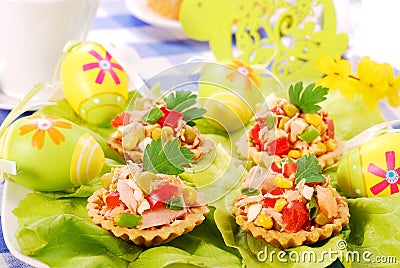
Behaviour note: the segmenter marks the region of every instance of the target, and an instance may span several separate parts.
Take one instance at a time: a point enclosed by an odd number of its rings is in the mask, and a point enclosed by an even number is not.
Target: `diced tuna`
[[[330,189],[318,185],[316,188],[317,194],[317,202],[320,210],[323,214],[329,218],[331,218],[337,216],[338,212],[338,206],[336,200],[333,195]]]
[[[165,207],[165,206],[161,206],[152,210],[148,210],[144,211],[142,215],[142,219],[140,225],[137,227],[140,229],[144,229],[157,226],[161,226],[167,224],[169,224],[174,220],[182,216],[186,213],[187,213],[186,209],[180,210],[171,210]]]
[[[118,180],[117,185],[117,189],[120,195],[119,199],[134,213],[136,213],[136,208],[137,210],[138,203],[134,196],[134,190],[128,185],[127,180]]]

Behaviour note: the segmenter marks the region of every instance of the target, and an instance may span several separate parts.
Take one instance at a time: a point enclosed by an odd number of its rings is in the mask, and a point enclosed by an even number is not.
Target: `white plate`
[[[58,100],[64,98],[63,92],[59,83],[55,83],[54,85],[48,85],[46,86],[25,104],[24,108],[26,108],[30,111],[34,111],[39,109],[44,104],[53,100]],[[12,110],[16,105],[20,103],[21,99],[16,98],[6,95],[0,90],[0,109]]]
[[[148,5],[146,0],[124,0],[127,7],[132,14],[139,19],[152,25],[161,28],[179,30],[183,31],[181,25],[179,21],[167,18],[160,15],[153,11]]]
[[[18,205],[21,200],[25,198],[26,194],[33,192],[33,191],[21,185],[11,181],[6,180],[4,187],[3,194],[1,212],[1,222],[3,231],[3,235],[5,243],[11,254],[22,261],[32,266],[40,268],[49,267],[41,262],[25,255],[21,251],[15,235],[19,229],[19,225],[16,216],[12,212]]]
[[[14,107],[15,107],[19,100],[6,95],[2,92],[0,90],[0,108],[3,109],[10,110]]]
[[[17,99],[4,94],[0,89],[0,109],[10,110],[16,106],[20,101],[20,99]],[[44,102],[48,101],[46,99],[48,98],[44,98],[42,99],[38,98],[28,104],[30,104]]]

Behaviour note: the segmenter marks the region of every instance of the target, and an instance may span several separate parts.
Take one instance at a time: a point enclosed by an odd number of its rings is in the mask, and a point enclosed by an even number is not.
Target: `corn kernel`
[[[288,157],[295,159],[301,158],[302,156],[302,152],[299,150],[290,150],[288,153]]]
[[[294,105],[293,104],[289,104],[285,106],[284,105],[283,109],[285,112],[287,116],[292,117],[296,115],[296,114],[300,112],[298,108]]]
[[[288,203],[289,202],[285,199],[281,198],[277,200],[274,206],[274,210],[278,212],[281,212],[283,209]]]
[[[328,152],[333,151],[336,149],[336,144],[335,140],[331,139],[330,139],[324,144],[326,145],[326,149]]]
[[[161,136],[163,141],[167,141],[172,139],[174,136],[174,131],[171,127],[167,126],[164,126],[162,129]]]
[[[288,117],[284,116],[280,119],[279,123],[278,128],[283,129],[286,122],[287,122],[291,119]]]
[[[271,229],[273,226],[273,220],[267,215],[258,215],[256,219],[255,223],[257,226],[264,227],[266,229]]]
[[[108,189],[109,189],[110,185],[112,182],[113,174],[111,173],[106,173],[101,177],[101,181],[103,188]]]
[[[320,211],[315,218],[314,220],[315,222],[316,223],[320,225],[324,225],[329,223],[333,220],[330,219],[322,213]]]
[[[162,130],[160,129],[162,128],[155,128],[151,133],[151,134],[152,139],[157,139],[161,137]]]
[[[283,177],[284,176],[277,176],[274,180],[275,183],[277,187],[288,189],[292,188],[293,187],[293,183],[292,181],[288,179]]]
[[[319,115],[315,114],[305,114],[304,119],[307,123],[312,125],[316,127],[320,126],[322,123],[323,122],[321,117]]]
[[[322,124],[317,127],[317,129],[321,134],[321,135],[325,133],[328,127],[327,124],[322,123]]]
[[[317,156],[319,156],[325,153],[326,153],[327,149],[325,144],[321,142],[317,142],[319,143],[313,144],[312,145],[311,149],[313,153]]]
[[[139,141],[138,137],[133,135],[125,135],[122,141],[122,146],[123,144],[124,149],[129,150],[130,150],[134,149],[137,145]]]
[[[184,131],[185,142],[189,144],[192,144],[197,136],[197,134],[193,128],[188,125],[187,124],[184,128],[185,132]]]

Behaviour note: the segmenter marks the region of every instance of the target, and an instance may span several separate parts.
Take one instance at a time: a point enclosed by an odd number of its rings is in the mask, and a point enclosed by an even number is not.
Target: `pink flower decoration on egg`
[[[98,61],[99,62],[94,62],[83,65],[83,71],[91,70],[92,69],[99,68],[100,70],[95,81],[96,83],[101,84],[103,83],[106,73],[109,73],[113,79],[116,84],[120,84],[120,81],[117,74],[115,73],[114,68],[122,71],[124,69],[119,64],[112,62],[111,61],[112,57],[107,51],[104,59],[99,53],[94,50],[90,50],[89,53],[90,54],[95,57]]]
[[[400,184],[399,176],[400,172],[400,167],[395,168],[395,151],[386,152],[386,160],[387,170],[384,170],[372,163],[370,163],[367,169],[370,173],[385,179],[370,188],[371,192],[376,196],[388,187],[390,187],[391,194],[399,192],[398,184]]]

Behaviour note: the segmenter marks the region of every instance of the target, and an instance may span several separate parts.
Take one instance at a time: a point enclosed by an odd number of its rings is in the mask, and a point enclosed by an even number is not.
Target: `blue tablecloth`
[[[208,43],[204,42],[199,42],[189,39],[180,29],[155,27],[140,20],[132,15],[126,5],[125,0],[101,0],[97,15],[87,38],[88,41],[93,41],[111,43],[117,46],[126,46],[135,50],[140,57],[140,62],[135,61],[134,68],[144,80],[176,64],[183,63],[193,57],[201,56],[207,58],[212,58],[212,54],[209,49]],[[2,230],[0,233],[0,267],[31,267],[14,257],[9,251],[4,241]],[[0,122],[2,122],[9,112],[9,110],[0,110]],[[0,183],[0,195],[2,194],[4,182]]]

